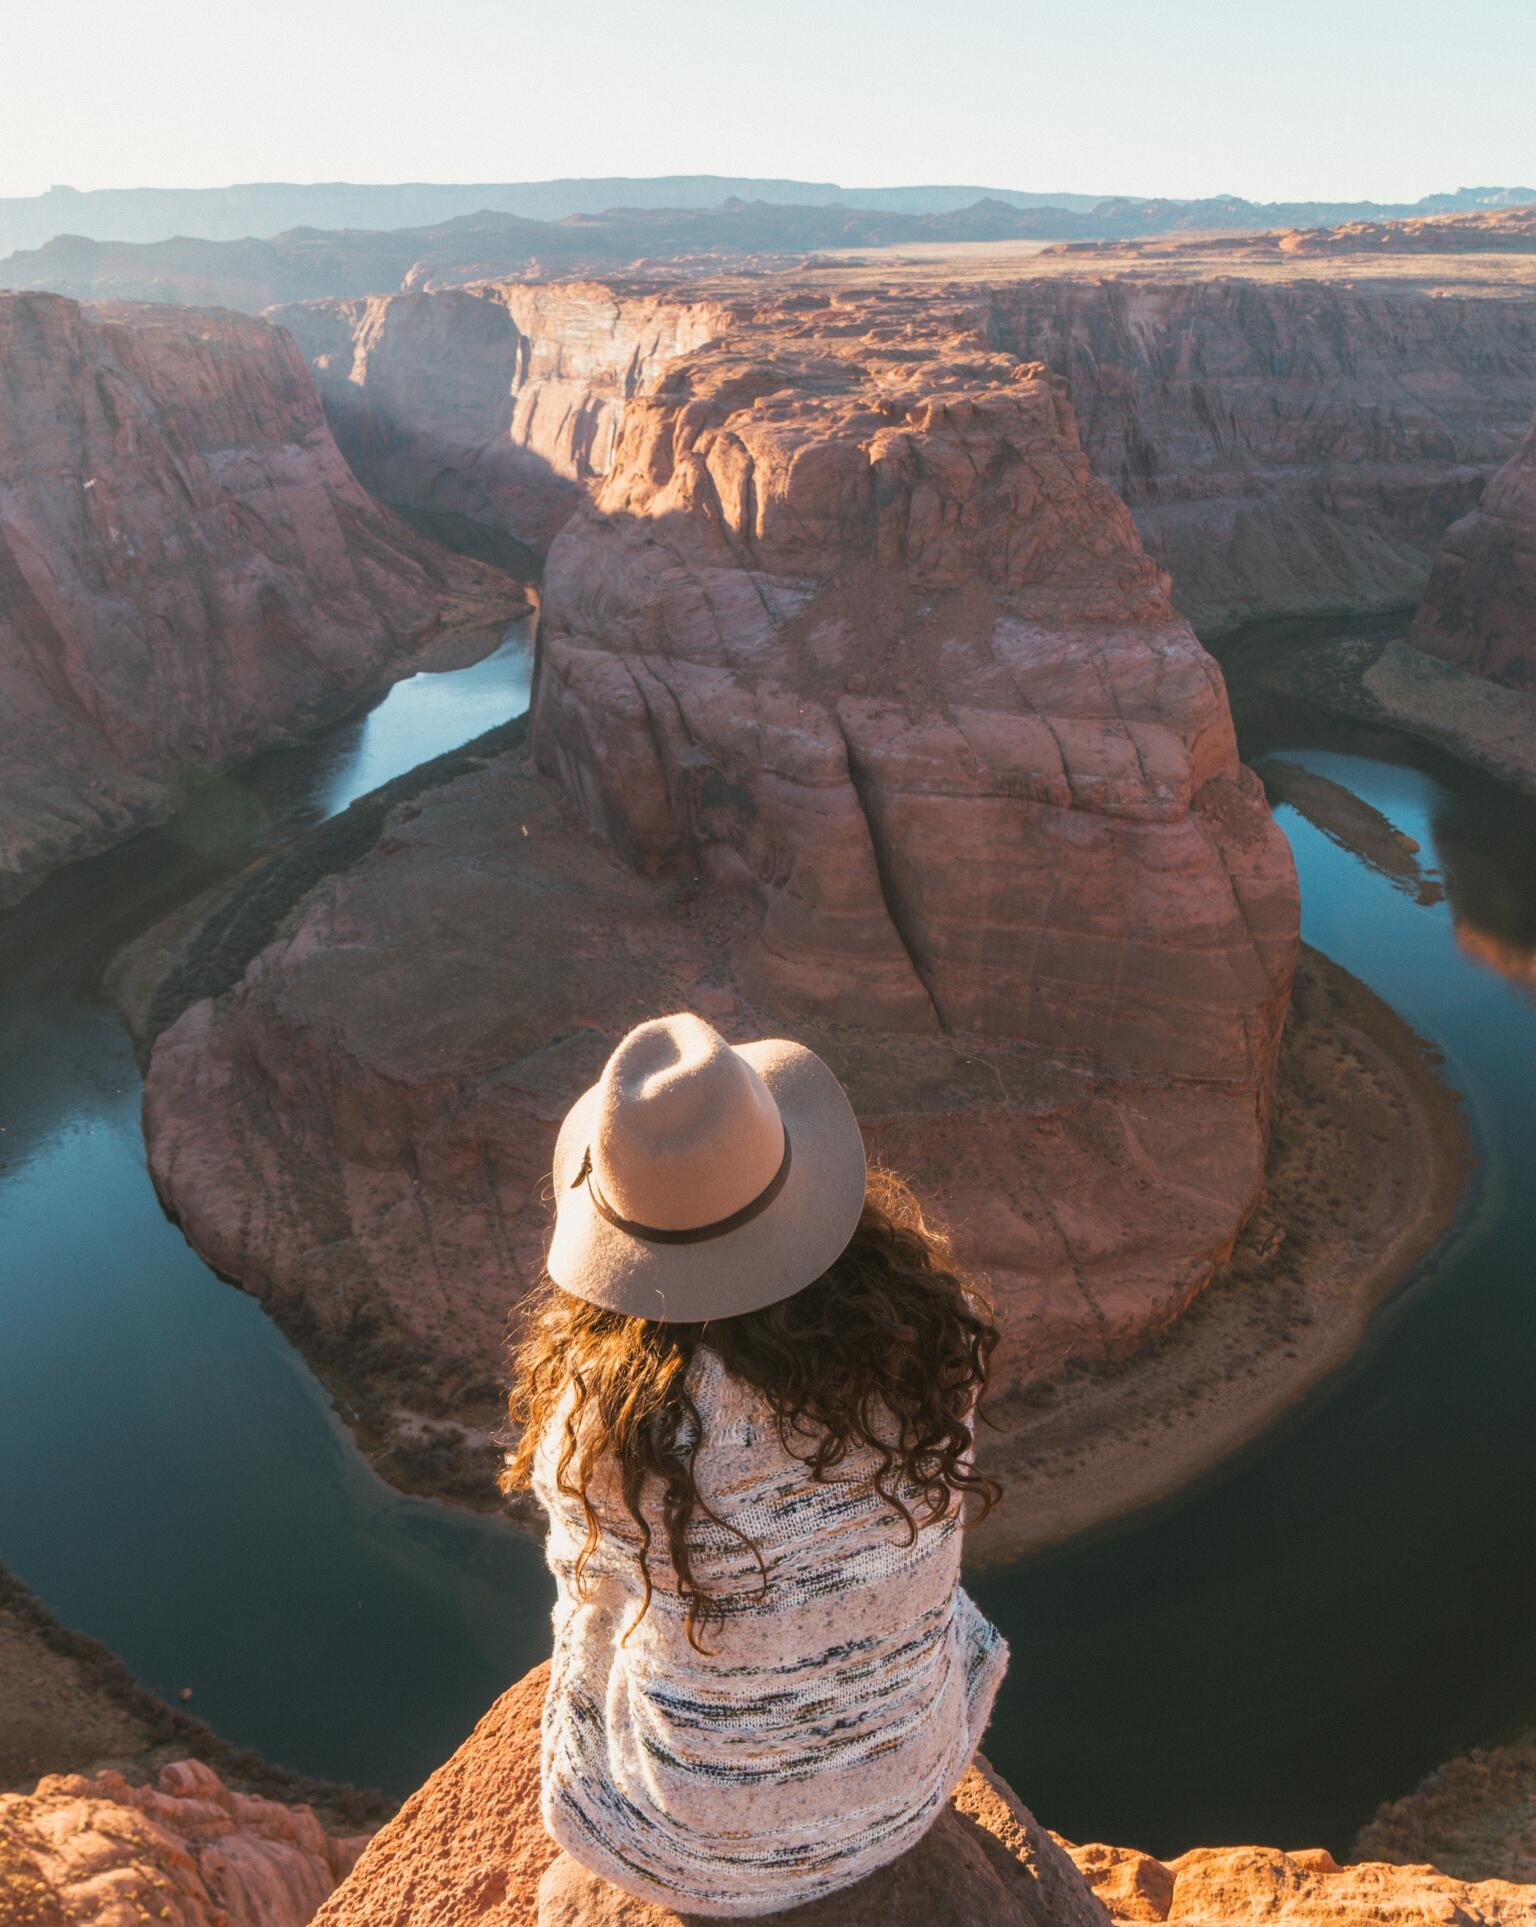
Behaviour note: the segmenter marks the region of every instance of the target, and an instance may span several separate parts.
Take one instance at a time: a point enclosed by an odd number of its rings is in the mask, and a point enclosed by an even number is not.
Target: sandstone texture
[[[1529,1927],[1536,1918],[1536,1888],[1499,1881],[1464,1883],[1424,1866],[1354,1865],[1341,1868],[1321,1849],[1289,1853],[1251,1847],[1196,1850],[1166,1864],[1133,1850],[1097,1845],[1074,1848],[1047,1832],[979,1756],[931,1833],[902,1859],[838,1896],[770,1917],[789,1927],[1071,1927],[1166,1921],[1193,1927],[1363,1927],[1419,1927],[1430,1920],[1465,1927]],[[538,1723],[546,1670],[540,1667],[502,1697],[461,1748],[373,1839],[353,1872],[316,1916],[316,1927],[690,1927],[698,1919],[638,1903],[555,1852],[538,1819]]]
[[[1408,640],[1412,646],[1509,687],[1536,694],[1536,428],[1534,424],[1519,450],[1489,482],[1477,507],[1450,529],[1441,548]]]
[[[12,901],[55,865],[104,845],[167,808],[183,775],[227,763],[356,702],[446,624],[503,620],[519,607],[519,590],[506,578],[428,544],[366,496],[335,447],[304,360],[282,330],[227,314],[132,308],[86,309],[54,295],[0,296],[0,900]]]
[[[1527,428],[1536,375],[1536,302],[1529,291],[1503,299],[1362,280],[1353,284],[1116,274],[1096,279],[1039,274],[992,292],[993,337],[1064,374],[1094,468],[1128,501],[1149,552],[1171,573],[1177,605],[1204,635],[1259,617],[1401,605],[1417,599],[1445,529],[1475,506],[1485,482],[1514,452]]]
[[[1265,616],[1404,606],[1418,598],[1445,530],[1475,506],[1485,483],[1521,444],[1536,387],[1536,285],[1447,287],[1387,280],[1322,281],[1223,271],[1219,255],[1200,271],[1089,272],[1073,260],[1021,262],[1013,277],[973,260],[966,279],[897,281],[848,272],[847,301],[903,304],[940,334],[962,327],[1023,360],[1039,360],[1064,377],[1093,469],[1130,505],[1147,551],[1171,573],[1176,605],[1203,635]],[[744,283],[694,278],[667,285],[495,284],[358,303],[316,303],[280,312],[313,360],[338,439],[371,489],[400,504],[454,508],[543,548],[578,498],[557,484],[605,475],[616,413],[602,408],[653,389],[668,358],[750,319],[755,299]]]
[[[718,300],[663,296],[579,282],[550,285],[495,284],[436,292],[422,290],[356,301],[302,304],[278,312],[312,363],[326,409],[344,454],[374,496],[412,509],[462,516],[544,549],[591,484],[608,472],[625,403],[654,385],[665,365],[722,330],[729,312]]]
[[[168,1923],[170,1927],[304,1927],[356,1861],[365,1839],[330,1836],[310,1809],[231,1791],[210,1766],[188,1759],[163,1767],[156,1786],[133,1786],[119,1773],[48,1775],[28,1794],[0,1794],[0,1920],[8,1927],[135,1927],[142,1922]]]
[[[547,1669],[540,1667],[502,1697],[459,1750],[372,1841],[357,1869],[316,1917],[316,1927],[685,1927],[695,1919],[635,1901],[556,1852],[538,1816],[538,1725]],[[771,1917],[791,1927],[933,1927],[1108,1927],[1108,1917],[1059,1844],[1041,1828],[983,1762],[976,1762],[931,1833],[907,1856],[842,1894]]]
[[[1536,1883],[1536,1733],[1509,1746],[1476,1750],[1433,1771],[1413,1793],[1382,1806],[1358,1836],[1354,1851],[1361,1856],[1400,1862],[1430,1862],[1463,1879]]]
[[[607,477],[553,543],[546,572],[531,758],[505,748],[391,813],[373,850],[308,891],[232,991],[194,1004],[158,1040],[147,1079],[146,1124],[156,1183],[200,1250],[265,1301],[308,1350],[391,1400],[407,1430],[424,1414],[471,1428],[493,1424],[508,1312],[537,1270],[548,1223],[547,1172],[558,1119],[627,1026],[661,1009],[695,1007],[732,1035],[794,1034],[822,1052],[847,1082],[875,1153],[909,1173],[954,1221],[964,1258],[991,1278],[1007,1328],[1001,1395],[1074,1359],[1120,1358],[1181,1315],[1228,1252],[1261,1184],[1270,1087],[1295,955],[1298,901],[1289,851],[1236,752],[1224,690],[1116,498],[1091,475],[1058,382],[909,306],[812,300],[742,318],[625,407]]]

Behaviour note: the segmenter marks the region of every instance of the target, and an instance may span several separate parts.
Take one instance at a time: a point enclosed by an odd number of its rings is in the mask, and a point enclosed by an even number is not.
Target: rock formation
[[[0,1919],[9,1927],[125,1927],[128,1922],[168,1923],[168,1927],[303,1927],[356,1861],[365,1839],[332,1837],[307,1806],[292,1806],[231,1791],[208,1765],[188,1759],[164,1767],[155,1786],[133,1786],[119,1773],[45,1776],[30,1794],[0,1794]]]
[[[1434,1770],[1411,1794],[1383,1805],[1358,1835],[1355,1853],[1397,1862],[1429,1862],[1462,1879],[1536,1883],[1536,1732],[1509,1746],[1475,1750]]]
[[[1297,895],[1288,849],[1236,754],[1224,690],[1114,496],[1091,477],[1057,382],[901,304],[812,301],[768,308],[671,370],[625,410],[608,479],[559,536],[548,559],[534,725],[538,768],[508,749],[394,812],[373,852],[309,892],[229,994],[195,1004],[158,1040],[148,1078],[146,1120],[155,1179],[195,1243],[323,1355],[327,1346],[403,1408],[489,1424],[508,1309],[537,1268],[548,1217],[542,1192],[557,1120],[627,1026],[660,1008],[696,1007],[733,1035],[795,1034],[823,1052],[848,1083],[874,1150],[911,1174],[954,1218],[965,1258],[989,1273],[1009,1325],[1003,1393],[1066,1359],[1123,1356],[1180,1315],[1230,1247],[1261,1183],[1268,1095],[1296,946]]]
[[[1405,605],[1418,597],[1445,529],[1475,505],[1485,481],[1515,450],[1528,425],[1536,369],[1536,288],[1436,289],[1411,283],[1278,281],[1253,273],[1084,273],[1071,262],[1034,261],[1011,280],[860,295],[908,312],[906,326],[972,329],[1023,360],[1039,360],[1066,377],[1084,445],[1098,474],[1129,503],[1148,551],[1171,573],[1176,604],[1203,634],[1259,617]],[[366,303],[314,304],[282,313],[315,363],[337,436],[365,482],[389,501],[461,509],[542,547],[576,498],[537,489],[538,470],[507,448],[527,435],[513,405],[543,364],[562,364],[545,423],[583,420],[583,385],[598,399],[646,392],[667,355],[685,351],[750,308],[696,280],[661,289],[499,285]],[[598,438],[587,461],[601,476],[605,449]],[[657,329],[662,313],[676,316],[673,342]],[[519,350],[499,305],[531,345]],[[638,349],[632,373],[621,352],[626,340]]]
[[[548,286],[505,284],[286,308],[279,315],[310,359],[337,439],[356,473],[377,498],[416,510],[460,515],[544,549],[593,481],[607,474],[625,401],[651,387],[670,360],[697,347],[726,324],[728,311],[721,302],[576,282]]]
[[[226,314],[154,309],[85,309],[54,295],[0,296],[0,904],[13,900],[53,866],[104,845],[167,807],[181,776],[227,762],[354,703],[416,644],[449,622],[503,618],[519,605],[515,584],[425,543],[367,497],[336,450],[303,358],[282,330]]]
[[[1503,299],[1387,282],[1281,282],[1234,276],[1189,279],[1151,272],[1093,278],[1038,272],[993,292],[990,324],[995,340],[1064,374],[1094,468],[1128,501],[1148,550],[1172,575],[1176,604],[1203,635],[1264,616],[1399,606],[1417,599],[1444,531],[1476,504],[1486,479],[1512,454],[1527,426],[1536,374],[1536,301],[1529,292]]]
[[[1497,682],[1536,694],[1536,428],[1534,424],[1520,449],[1490,481],[1477,507],[1450,529],[1441,548],[1408,640],[1413,646]]]
[[[1529,1927],[1536,1919],[1536,1888],[1495,1881],[1468,1885],[1428,1868],[1371,1864],[1340,1867],[1324,1851],[1286,1853],[1249,1847],[1195,1850],[1166,1865],[1134,1850],[1102,1846],[1070,1847],[1042,1827],[979,1757],[930,1834],[901,1860],[841,1894],[770,1918],[788,1927],[1087,1927],[1170,1921],[1185,1927],[1361,1927],[1418,1927],[1425,1921],[1455,1921],[1459,1927]],[[578,1868],[546,1839],[538,1815],[538,1722],[546,1669],[539,1668],[504,1695],[457,1752],[372,1840],[354,1871],[316,1916],[315,1927],[698,1927],[697,1920],[636,1902]]]

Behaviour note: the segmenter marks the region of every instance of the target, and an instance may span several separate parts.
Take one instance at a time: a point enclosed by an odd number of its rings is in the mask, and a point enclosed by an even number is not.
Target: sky
[[[1536,185],[1536,0],[1125,0],[579,0],[256,0],[7,0],[0,91],[0,195],[33,194],[49,186],[195,186],[254,180],[505,181],[594,174],[736,173],[879,185],[925,182],[1188,197],[1231,191],[1254,199],[1352,198],[1406,201],[1464,184]]]

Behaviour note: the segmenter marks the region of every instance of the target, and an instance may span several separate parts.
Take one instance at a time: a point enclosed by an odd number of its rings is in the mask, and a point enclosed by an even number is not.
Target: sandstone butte
[[[232,990],[193,1004],[155,1043],[144,1115],[154,1179],[200,1251],[266,1302],[314,1356],[392,1402],[398,1421],[491,1414],[511,1305],[536,1273],[548,1222],[547,1176],[557,1121],[626,1027],[660,1008],[695,1007],[736,1037],[790,1032],[821,1050],[848,1084],[874,1153],[910,1173],[953,1219],[965,1259],[990,1276],[1007,1324],[998,1409],[1069,1359],[1124,1358],[1180,1316],[1230,1249],[1261,1185],[1269,1100],[1296,950],[1298,899],[1289,849],[1237,755],[1224,688],[1115,496],[1091,475],[1058,381],[903,304],[804,301],[745,315],[624,407],[607,476],[554,540],[545,575],[532,754],[504,748],[396,809],[371,851],[311,889]]]
[[[518,590],[506,578],[424,541],[365,494],[334,445],[305,362],[282,330],[228,313],[129,307],[84,308],[60,296],[0,295],[0,863],[0,905],[15,900],[54,866],[102,847],[170,807],[179,778],[229,762],[352,705],[445,625],[501,620],[518,607]]]
[[[1536,695],[1536,427],[1534,423],[1521,448],[1488,484],[1476,508],[1449,529],[1407,641],[1413,646],[1486,678]]]
[[[1206,635],[1254,618],[1409,606],[1417,600],[1444,530],[1474,507],[1485,482],[1515,452],[1528,426],[1536,368],[1536,285],[1376,278],[1318,280],[1215,257],[1206,272],[1138,265],[1133,256],[1101,273],[1071,261],[1021,260],[1006,279],[887,284],[874,269],[814,276],[817,289],[838,286],[855,333],[859,308],[928,319],[936,334],[965,331],[1063,375],[1092,467],[1130,506],[1147,550],[1172,576],[1177,607]],[[571,506],[571,485],[607,474],[618,410],[657,381],[667,359],[750,314],[757,297],[740,283],[693,280],[662,292],[641,282],[487,283],[461,288],[302,304],[276,310],[311,359],[338,438],[365,483],[387,501],[457,511],[533,540]]]
[[[118,1773],[49,1776],[31,1794],[0,1794],[0,1918],[7,1927],[137,1927],[146,1920],[181,1927],[430,1927],[688,1927],[692,1919],[633,1901],[558,1854],[538,1815],[539,1716],[547,1669],[541,1666],[502,1695],[461,1747],[372,1839],[330,1837],[309,1809],[231,1792],[211,1768],[191,1760],[165,1767],[156,1787],[133,1787]],[[1533,1927],[1536,1888],[1502,1879],[1461,1880],[1430,1867],[1374,1861],[1341,1866],[1323,1849],[1198,1848],[1166,1863],[1133,1849],[1094,1844],[1077,1847],[1048,1832],[980,1757],[929,1834],[904,1858],[839,1896],[771,1917],[788,1927],[1119,1927],[1164,1921],[1190,1927],[1420,1927]]]

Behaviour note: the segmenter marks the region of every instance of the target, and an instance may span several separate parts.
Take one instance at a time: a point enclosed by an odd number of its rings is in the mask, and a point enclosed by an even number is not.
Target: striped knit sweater
[[[704,1351],[690,1386],[705,1423],[693,1470],[705,1502],[758,1545],[769,1581],[738,1539],[703,1520],[689,1527],[698,1581],[726,1606],[725,1625],[707,1628],[702,1655],[690,1645],[658,1507],[651,1515],[653,1602],[642,1619],[636,1530],[612,1483],[589,1491],[604,1529],[579,1587],[574,1568],[587,1534],[582,1505],[555,1488],[562,1411],[542,1439],[533,1483],[549,1517],[548,1560],[557,1582],[552,1668],[543,1719],[542,1813],[551,1836],[576,1860],[636,1897],[705,1916],[742,1917],[773,1913],[851,1885],[906,1851],[935,1819],[975,1752],[1007,1661],[1007,1646],[958,1584],[962,1526],[955,1516],[920,1530],[916,1541],[867,1481],[873,1458],[846,1462],[820,1484],[784,1446],[768,1406]]]

